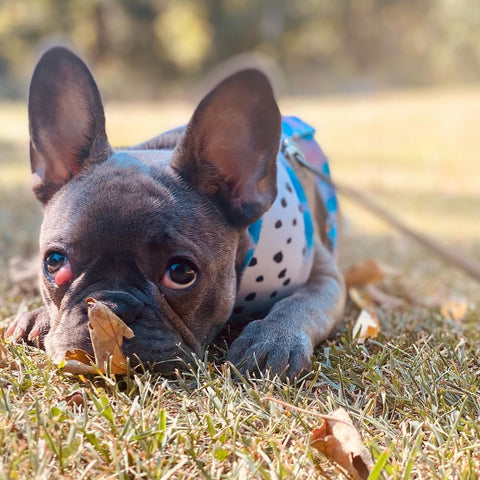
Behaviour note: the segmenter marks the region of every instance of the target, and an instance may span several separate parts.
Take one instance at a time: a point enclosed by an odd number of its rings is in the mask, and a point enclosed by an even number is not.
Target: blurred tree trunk
[[[286,0],[266,0],[264,3],[264,7],[262,15],[262,20],[260,26],[260,36],[262,43],[264,43],[268,52],[275,54],[277,60],[281,65],[285,65],[285,53],[284,44],[286,28],[287,16]]]
[[[98,62],[103,60],[110,50],[109,40],[107,32],[107,28],[106,19],[108,15],[108,12],[104,3],[97,3],[93,10],[93,21],[96,34],[95,33],[96,40],[94,48],[92,54],[92,58],[94,62]]]
[[[228,7],[226,0],[210,0],[208,3],[208,15],[213,33],[215,47],[210,60],[214,64],[224,61],[233,55],[254,49],[260,41],[259,28],[262,18],[262,13],[264,6],[263,2],[251,1],[246,1],[236,8]]]
[[[364,2],[360,8],[359,3],[352,0],[342,0],[341,7],[342,8],[341,15],[342,23],[340,27],[343,35],[343,41],[346,54],[352,62],[355,70],[361,72],[368,68],[370,57],[374,52],[371,51],[377,47],[369,44],[368,38],[373,32],[371,17],[375,15],[374,9],[369,6],[369,2]],[[368,32],[366,27],[370,27]]]

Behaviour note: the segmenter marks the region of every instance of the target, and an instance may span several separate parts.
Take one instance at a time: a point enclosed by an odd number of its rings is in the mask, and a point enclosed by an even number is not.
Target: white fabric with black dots
[[[305,284],[309,277],[312,268],[314,255],[312,242],[313,232],[309,232],[308,220],[306,214],[311,219],[307,204],[297,195],[299,188],[302,189],[300,197],[304,197],[303,190],[295,174],[284,157],[280,153],[277,163],[277,183],[278,193],[275,201],[271,208],[263,215],[258,242],[241,279],[239,291],[233,312],[232,319],[248,316],[256,316],[269,310],[276,301],[291,294],[300,287]]]

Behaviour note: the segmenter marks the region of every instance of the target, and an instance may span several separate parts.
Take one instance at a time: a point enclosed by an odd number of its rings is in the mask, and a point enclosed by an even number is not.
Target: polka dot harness
[[[254,247],[246,254],[244,271],[241,280],[232,317],[234,319],[249,316],[259,316],[269,310],[276,301],[291,294],[307,282],[312,268],[314,255],[314,230],[312,218],[303,187],[285,155],[280,151],[277,158],[277,197],[271,208],[256,222],[249,227],[248,231]],[[285,140],[297,142],[309,162],[329,175],[328,161],[313,137],[315,130],[296,117],[284,117],[282,123],[282,144]],[[337,241],[336,227],[337,219],[337,203],[334,189],[323,181],[317,179],[317,188],[326,208],[327,214],[325,229],[331,249],[335,253]]]

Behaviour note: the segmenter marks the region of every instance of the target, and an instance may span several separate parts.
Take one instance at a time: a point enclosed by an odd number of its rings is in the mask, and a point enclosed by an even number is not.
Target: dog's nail
[[[16,328],[16,324],[15,322],[11,324],[10,324],[7,330],[6,331],[6,336],[10,337],[13,336],[14,333]]]
[[[27,341],[32,341],[40,335],[40,331],[38,327],[34,327],[29,334],[27,338],[29,340]]]
[[[26,331],[25,328],[17,326],[14,331],[13,338],[16,341],[23,337]]]

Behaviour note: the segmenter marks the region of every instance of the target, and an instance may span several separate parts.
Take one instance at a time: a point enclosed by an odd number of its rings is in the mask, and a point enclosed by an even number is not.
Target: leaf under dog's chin
[[[132,330],[113,312],[104,304],[92,298],[87,298],[89,323],[88,324],[91,339],[94,353],[94,358],[84,351],[80,349],[68,350],[61,361],[62,369],[67,372],[77,374],[94,374],[99,372],[104,373],[107,369],[114,374],[123,374],[127,372],[127,361],[122,350],[123,338],[133,338],[134,334]]]

